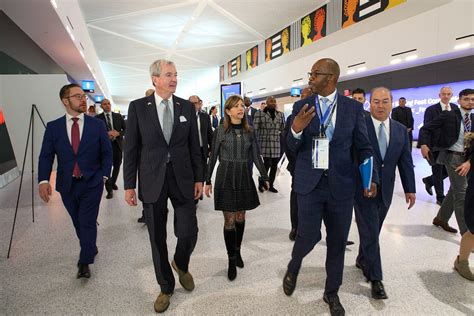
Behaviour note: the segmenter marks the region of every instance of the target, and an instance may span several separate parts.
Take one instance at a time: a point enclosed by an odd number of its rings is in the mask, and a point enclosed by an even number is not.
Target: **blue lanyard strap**
[[[330,104],[328,106],[323,116],[321,106],[319,102],[318,96],[315,97],[315,100],[317,113],[320,119],[321,124],[320,129],[320,134],[325,137],[325,132],[327,128],[330,123],[336,107],[337,103],[337,95],[336,93],[334,101]]]

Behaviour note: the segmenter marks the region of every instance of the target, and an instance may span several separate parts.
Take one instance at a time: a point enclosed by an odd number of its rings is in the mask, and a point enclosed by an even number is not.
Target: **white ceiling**
[[[178,92],[184,97],[197,92],[181,89],[185,87],[196,87],[195,80],[199,78],[206,78],[206,83],[218,86],[218,67],[288,25],[327,2],[323,0],[297,0],[293,1],[281,0],[182,0],[178,1],[160,0],[79,0],[80,6],[109,88],[115,103],[124,105],[133,99],[143,96],[145,90],[150,87],[148,68],[152,61],[159,58],[168,58],[176,63],[179,75]]]

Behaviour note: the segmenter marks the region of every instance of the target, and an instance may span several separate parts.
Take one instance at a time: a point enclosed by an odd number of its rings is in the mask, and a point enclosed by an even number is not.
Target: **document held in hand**
[[[366,189],[370,190],[372,180],[373,164],[373,158],[372,156],[368,158],[364,160],[364,161],[359,167],[363,188]]]

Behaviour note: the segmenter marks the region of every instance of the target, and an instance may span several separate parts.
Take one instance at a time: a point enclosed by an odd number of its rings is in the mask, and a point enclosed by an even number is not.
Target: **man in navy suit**
[[[432,175],[424,178],[422,180],[429,195],[433,195],[432,188],[434,185],[436,196],[437,205],[441,205],[445,197],[443,180],[448,176],[445,168],[443,164],[433,163],[431,167],[432,169]],[[432,105],[427,108],[424,115],[424,121],[423,125],[425,125],[439,116],[442,112],[457,108],[457,105],[449,102],[453,95],[451,87],[442,87],[439,94],[440,102]],[[437,141],[440,137],[441,131],[435,131],[432,136],[433,152],[439,152]],[[435,226],[441,226],[445,231],[456,233],[457,231],[446,223],[436,221],[432,221]]]
[[[338,291],[342,281],[346,243],[351,222],[356,179],[355,165],[353,157],[354,148],[360,162],[373,156],[373,151],[368,138],[366,126],[363,117],[363,108],[360,103],[337,93],[336,85],[341,71],[337,62],[328,58],[316,61],[309,74],[309,85],[315,95],[299,101],[294,104],[292,113],[294,118],[287,139],[288,150],[292,151],[296,158],[293,188],[297,194],[298,212],[298,230],[290,261],[283,282],[283,288],[286,295],[291,295],[296,287],[296,281],[303,259],[321,239],[321,223],[323,219],[327,230],[327,246],[326,269],[327,277],[323,299],[329,306],[331,315],[344,315],[345,311],[339,300]],[[328,168],[314,168],[315,156],[329,152]],[[369,190],[364,190],[366,196],[376,196],[376,186],[377,178],[375,173]],[[318,144],[329,144],[329,148],[325,147],[313,153],[313,146],[318,136]],[[317,159],[318,166],[326,161]]]
[[[105,180],[109,177],[112,164],[112,148],[103,122],[84,114],[87,108],[87,96],[78,84],[70,84],[62,87],[59,94],[61,101],[66,109],[66,115],[48,123],[46,129],[39,158],[38,176],[40,197],[48,203],[52,190],[49,182],[55,155],[57,159],[56,190],[60,193],[63,203],[71,218],[80,242],[80,255],[78,265],[78,278],[90,278],[89,264],[94,263],[94,258],[98,251],[96,246],[97,232],[97,218]]]
[[[359,253],[355,265],[362,270],[367,279],[371,283],[372,295],[373,299],[386,299],[387,297],[382,281],[382,270],[380,254],[379,237],[384,220],[390,207],[393,195],[396,167],[398,167],[405,194],[405,198],[409,209],[414,205],[416,197],[415,180],[412,157],[410,151],[410,141],[405,126],[389,118],[392,107],[392,98],[390,90],[383,87],[372,89],[370,100],[370,116],[365,117],[369,139],[375,153],[374,158],[378,171],[379,180],[378,195],[375,199],[369,199],[363,196],[361,180],[357,181],[357,188],[354,205],[355,213],[360,239]]]
[[[252,102],[250,98],[246,96],[245,98],[244,96],[245,113],[247,116],[247,121],[251,127],[252,125],[253,127],[253,122],[254,116],[257,111],[257,109],[256,109],[251,106],[252,104]]]
[[[188,291],[194,290],[194,280],[188,269],[190,258],[196,244],[198,231],[195,200],[202,196],[203,170],[195,109],[192,103],[174,95],[177,85],[177,71],[173,62],[166,60],[157,60],[150,65],[150,75],[156,91],[153,95],[132,101],[129,106],[127,125],[127,135],[125,139],[123,172],[124,176],[125,200],[131,206],[137,206],[136,184],[138,172],[138,183],[145,210],[145,219],[149,234],[156,278],[162,291],[155,301],[154,308],[156,312],[162,313],[168,308],[175,286],[175,280],[171,267],[177,272],[180,284]],[[174,232],[177,238],[176,250],[171,266],[168,258],[167,235],[168,199],[170,199],[174,209]]]
[[[436,145],[438,150],[436,157],[437,161],[443,164],[447,171],[450,182],[450,186],[448,193],[443,201],[436,217],[433,222],[447,223],[454,212],[458,223],[459,230],[462,236],[467,231],[467,227],[464,217],[464,203],[467,186],[467,180],[466,176],[470,168],[470,162],[466,160],[464,153],[464,135],[469,132],[473,132],[474,128],[472,123],[474,116],[471,112],[470,95],[474,94],[473,89],[464,89],[459,94],[459,101],[460,107],[453,107],[449,110],[443,112],[436,118],[424,125],[420,131],[419,140],[423,157],[428,157],[429,153]],[[439,138],[435,143],[433,142],[434,136],[439,133]]]

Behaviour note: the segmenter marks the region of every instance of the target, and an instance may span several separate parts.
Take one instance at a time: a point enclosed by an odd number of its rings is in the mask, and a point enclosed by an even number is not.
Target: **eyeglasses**
[[[85,94],[77,94],[73,95],[65,98],[74,98],[80,101],[84,99],[84,100],[88,100],[88,96]]]
[[[314,77],[316,77],[320,75],[334,75],[331,73],[326,73],[320,72],[314,71],[316,72],[309,72],[307,73],[309,78]]]

